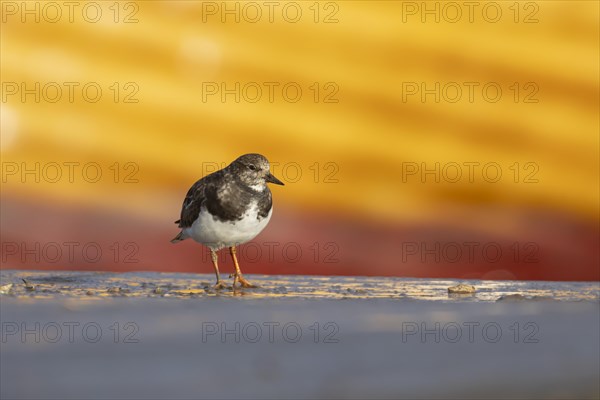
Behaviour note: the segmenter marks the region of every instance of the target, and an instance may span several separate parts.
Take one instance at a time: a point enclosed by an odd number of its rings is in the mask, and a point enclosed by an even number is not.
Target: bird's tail
[[[174,238],[169,242],[173,243],[177,243],[186,239],[188,237],[184,236],[184,235],[183,231],[179,231],[181,232]]]

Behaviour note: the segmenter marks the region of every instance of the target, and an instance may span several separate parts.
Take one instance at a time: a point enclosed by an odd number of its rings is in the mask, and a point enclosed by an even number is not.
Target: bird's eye
[[[251,165],[248,165],[248,168],[253,171],[257,169],[256,168],[253,164],[249,164]]]

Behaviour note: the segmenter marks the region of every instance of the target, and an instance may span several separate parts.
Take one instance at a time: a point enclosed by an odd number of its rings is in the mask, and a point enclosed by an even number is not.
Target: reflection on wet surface
[[[125,273],[54,271],[18,271],[6,270],[0,272],[0,295],[24,298],[78,297],[90,299],[112,297],[152,297],[181,298],[246,296],[253,299],[266,298],[299,298],[324,299],[377,298],[478,302],[527,300],[596,301],[600,300],[600,287],[598,282],[499,281],[491,281],[378,277],[338,277],[288,275],[284,276],[249,275],[248,279],[260,287],[250,289],[234,288],[216,290],[212,287],[214,278],[208,274],[186,274],[143,272]],[[448,288],[459,284],[473,285],[477,291],[473,294],[448,294]]]

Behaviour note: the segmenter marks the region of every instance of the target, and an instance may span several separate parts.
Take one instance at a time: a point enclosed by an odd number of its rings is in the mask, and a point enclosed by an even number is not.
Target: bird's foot
[[[221,290],[230,288],[224,281],[220,280],[212,287],[216,290]]]
[[[246,288],[257,288],[258,286],[252,284],[243,277],[243,276],[240,275],[236,277],[237,279],[240,283],[241,287]],[[234,281],[235,283],[235,280]]]
[[[237,273],[233,273],[228,277],[232,278],[233,277],[234,278],[233,282],[233,286],[234,290],[238,281],[240,283],[240,287],[247,288],[257,288],[258,286],[252,284],[248,281],[241,275],[235,274]]]

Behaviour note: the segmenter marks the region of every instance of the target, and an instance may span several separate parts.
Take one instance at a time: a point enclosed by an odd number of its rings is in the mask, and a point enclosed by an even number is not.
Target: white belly
[[[221,248],[235,246],[249,241],[256,237],[267,225],[271,217],[273,209],[271,209],[266,217],[260,220],[258,218],[258,208],[254,204],[241,220],[230,222],[224,222],[214,218],[209,214],[203,205],[197,220],[193,223],[191,227],[184,229],[184,234],[196,241],[205,245],[215,251]]]

